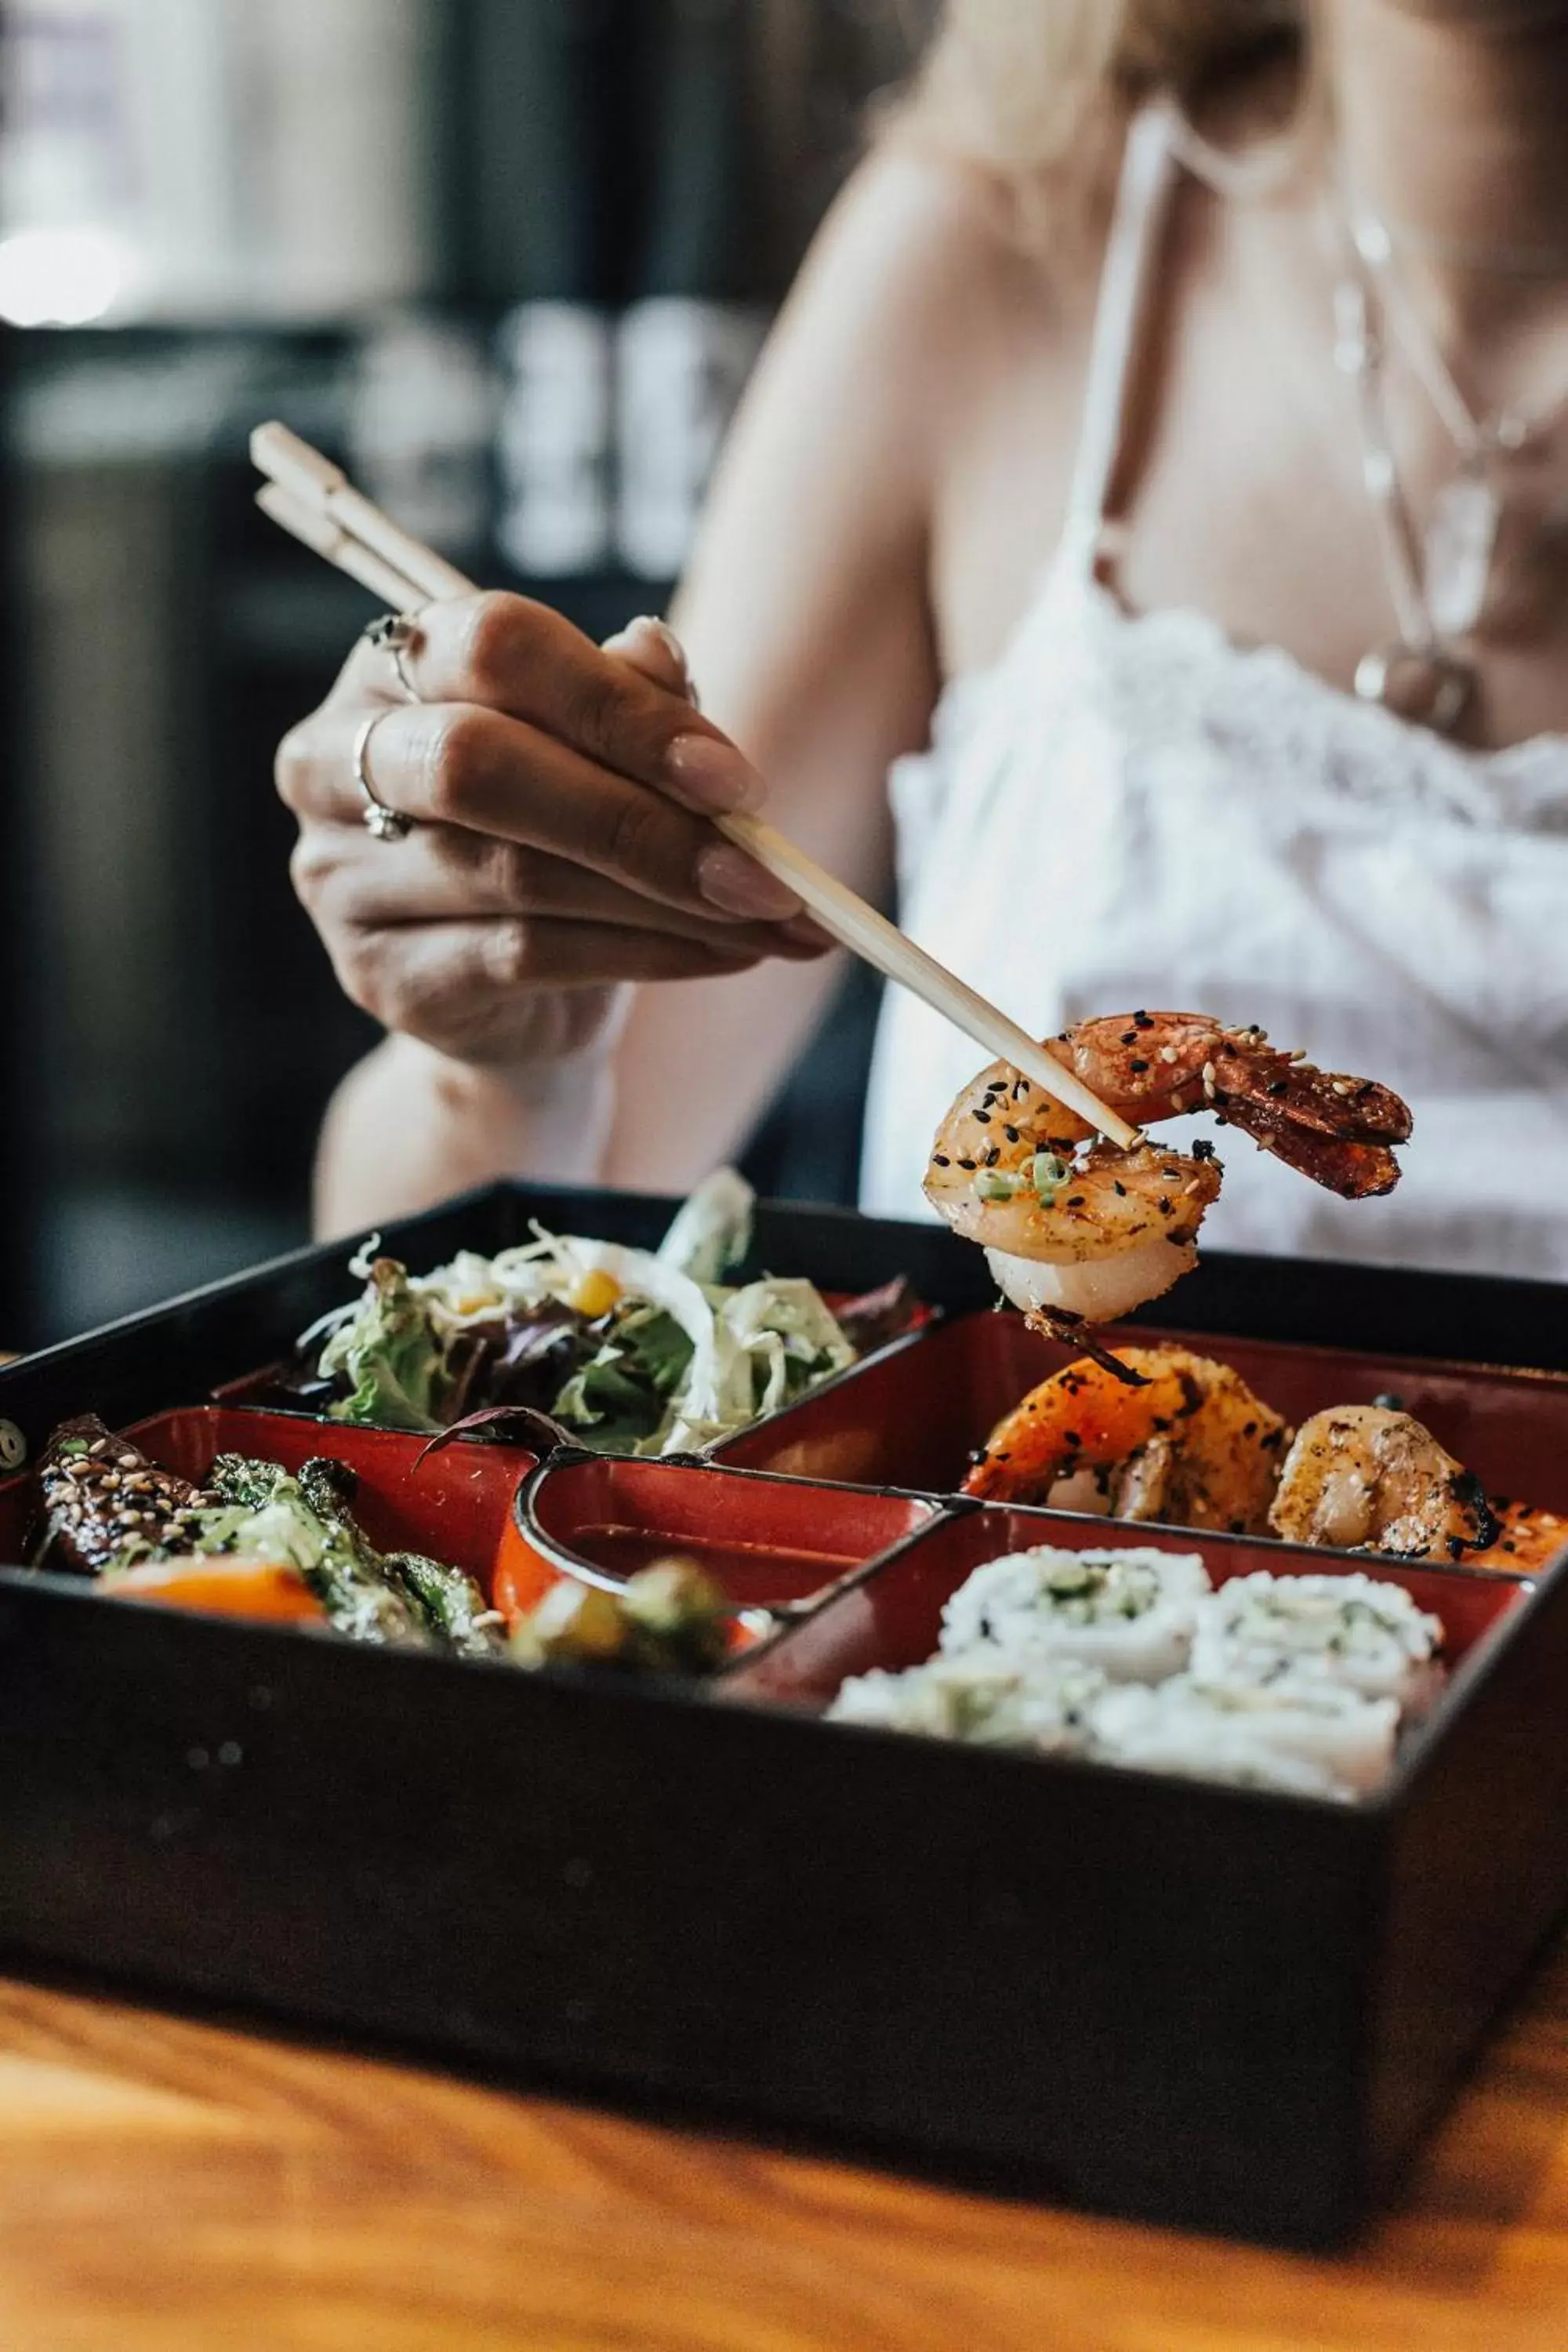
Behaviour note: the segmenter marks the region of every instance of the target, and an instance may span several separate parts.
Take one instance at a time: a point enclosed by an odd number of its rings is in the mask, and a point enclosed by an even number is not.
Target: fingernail
[[[633,622],[631,627],[649,630],[658,637],[672,662],[679,669],[683,678],[689,677],[689,666],[684,647],[673,630],[664,619],[644,614]]]
[[[698,861],[697,880],[701,894],[722,911],[744,919],[784,921],[800,914],[797,897],[735,846],[726,842],[716,842],[703,851]]]
[[[669,746],[666,757],[667,772],[676,791],[691,806],[706,814],[729,814],[754,807],[763,797],[763,779],[736,749],[717,737],[689,734],[678,737]]]

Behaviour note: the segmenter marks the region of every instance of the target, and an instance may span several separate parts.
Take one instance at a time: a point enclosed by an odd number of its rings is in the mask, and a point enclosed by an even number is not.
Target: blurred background
[[[0,14],[0,281],[5,602],[0,992],[5,1065],[0,1345],[58,1337],[303,1240],[312,1140],[327,1094],[374,1033],[344,1002],[287,881],[292,826],[270,789],[275,741],[321,695],[374,604],[256,515],[245,442],[254,422],[276,415],[349,466],[369,495],[480,579],[544,595],[597,637],[668,599],[727,419],[807,239],[861,146],[868,104],[904,69],[928,12],[918,0],[16,0]],[[749,1172],[773,1192],[848,1199],[874,996],[856,981],[752,1147]]]

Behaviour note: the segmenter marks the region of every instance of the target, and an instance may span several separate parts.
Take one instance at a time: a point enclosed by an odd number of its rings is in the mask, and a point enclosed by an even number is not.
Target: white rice
[[[942,1610],[942,1652],[952,1657],[979,1650],[995,1663],[1021,1669],[1043,1658],[1069,1659],[1098,1668],[1112,1680],[1157,1682],[1187,1664],[1200,1601],[1212,1591],[1207,1572],[1200,1557],[1147,1549],[1068,1550],[1043,1546],[1000,1558],[977,1568]]]
[[[1156,1688],[1128,1686],[1108,1690],[1090,1710],[1095,1756],[1109,1763],[1348,1801],[1379,1787],[1392,1767],[1400,1711],[1393,1697],[1368,1698],[1332,1682],[1289,1682],[1264,1689],[1181,1675]]]
[[[960,1657],[942,1656],[902,1672],[874,1671],[845,1681],[828,1711],[831,1719],[899,1729],[983,1744],[1030,1746],[1039,1751],[1058,1754],[1081,1752],[1088,1743],[1089,1710],[1108,1685],[1100,1670],[1071,1660],[1037,1660],[1024,1670],[973,1652]]]
[[[1327,1682],[1370,1698],[1394,1698],[1409,1717],[1428,1711],[1447,1677],[1438,1658],[1444,1630],[1438,1618],[1422,1612],[1401,1586],[1364,1575],[1279,1575],[1261,1571],[1232,1580],[1199,1603],[1191,1664],[1198,1679],[1267,1686],[1304,1679]]]

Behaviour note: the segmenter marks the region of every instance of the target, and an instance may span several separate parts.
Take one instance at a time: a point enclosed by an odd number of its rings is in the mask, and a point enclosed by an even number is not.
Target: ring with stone
[[[414,829],[416,820],[384,803],[376,793],[369,772],[369,753],[374,729],[392,712],[379,709],[364,720],[358,730],[353,747],[353,763],[356,779],[365,803],[361,822],[374,838],[385,842],[395,842],[405,838]]]
[[[380,616],[368,625],[362,634],[365,641],[374,647],[390,655],[399,682],[408,700],[416,704],[422,699],[405,667],[405,656],[420,641],[421,632],[417,623],[410,614],[388,613]]]

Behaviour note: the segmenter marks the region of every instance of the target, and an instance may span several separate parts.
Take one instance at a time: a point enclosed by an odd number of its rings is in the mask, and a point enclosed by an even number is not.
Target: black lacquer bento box
[[[1568,1898],[1568,1559],[1530,1578],[1378,1562],[1447,1624],[1453,1680],[1381,1796],[1352,1806],[818,1721],[842,1675],[927,1655],[942,1603],[977,1561],[1027,1542],[1104,1543],[1106,1521],[955,1500],[966,1451],[1061,1354],[995,1313],[980,1255],[937,1230],[776,1207],[758,1217],[757,1263],[847,1293],[905,1272],[934,1313],[924,1328],[700,1462],[619,1463],[458,1443],[417,1468],[418,1441],[247,1407],[246,1378],[352,1290],[344,1245],[304,1253],[0,1372],[0,1417],[35,1451],[58,1420],[90,1410],[187,1474],[236,1444],[290,1463],[329,1450],[353,1460],[372,1539],[438,1549],[500,1543],[527,1478],[537,1524],[591,1576],[647,1549],[709,1543],[752,1565],[776,1630],[709,1683],[638,1682],[359,1647],[302,1631],[107,1601],[80,1580],[0,1570],[0,1943],[7,1966],[54,1965],[438,2054],[515,2079],[790,2136],[1126,2215],[1315,2248],[1344,2242],[1375,2206]],[[1568,1511],[1568,1292],[1546,1286],[1214,1256],[1164,1308],[1289,1416],[1393,1391],[1489,1484]],[[525,1237],[529,1222],[647,1246],[664,1231],[668,1202],[500,1186],[388,1231],[384,1244],[416,1267]],[[1258,1566],[1354,1569],[1353,1557],[1142,1528],[1124,1539],[1201,1551],[1215,1580]],[[0,1559],[21,1557],[26,1478],[0,1486]]]

